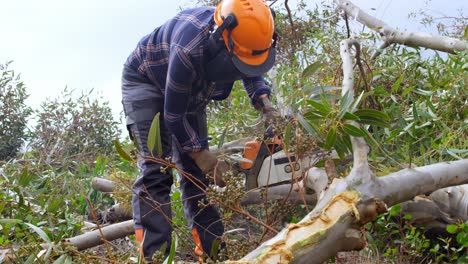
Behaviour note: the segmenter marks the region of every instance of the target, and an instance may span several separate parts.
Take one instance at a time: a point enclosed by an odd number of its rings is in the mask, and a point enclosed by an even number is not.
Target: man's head
[[[259,76],[271,69],[275,61],[276,52],[275,48],[276,36],[274,29],[274,21],[273,14],[269,7],[264,0],[224,0],[217,5],[214,15],[214,20],[218,28],[213,35],[214,39],[218,46],[223,46],[219,48],[218,59],[222,55],[232,63],[242,76]]]
[[[228,50],[233,55],[232,59],[237,68],[244,74],[252,76],[260,75],[268,71],[273,66],[275,58],[275,52],[274,47],[272,48],[274,32],[274,24],[273,15],[269,7],[264,0],[223,0],[215,9],[214,19],[219,28],[225,23],[229,23],[223,33],[223,39]],[[229,15],[233,18],[228,19]]]

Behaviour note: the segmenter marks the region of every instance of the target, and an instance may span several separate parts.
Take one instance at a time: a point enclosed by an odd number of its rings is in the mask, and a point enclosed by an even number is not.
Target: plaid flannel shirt
[[[210,83],[201,76],[203,64],[203,57],[206,53],[206,43],[214,24],[213,15],[215,9],[209,6],[184,10],[148,35],[142,38],[135,49],[126,61],[125,66],[129,67],[148,79],[164,96],[164,119],[170,133],[174,135],[185,152],[195,152],[208,148],[208,139],[204,138],[201,139],[187,121],[186,115],[198,109],[200,105],[204,106],[209,100],[222,100],[228,97],[234,83],[210,84],[215,86],[211,93],[207,94]],[[242,79],[245,88],[253,104],[261,94],[270,94],[270,90],[262,76]]]

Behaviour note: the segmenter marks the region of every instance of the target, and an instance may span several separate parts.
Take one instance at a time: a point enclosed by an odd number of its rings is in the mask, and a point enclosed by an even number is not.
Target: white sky
[[[29,104],[36,108],[48,97],[56,97],[66,85],[71,89],[88,91],[92,89],[99,92],[110,101],[112,109],[117,115],[121,110],[120,99],[120,76],[123,63],[140,38],[177,13],[181,6],[189,6],[190,1],[142,0],[82,0],[78,1],[56,0],[0,0],[0,64],[13,59],[12,69],[21,74],[30,95]],[[427,0],[354,0],[352,2],[391,25],[401,29],[424,30],[418,23],[407,18],[408,13],[422,8]],[[468,1],[456,0],[432,0],[428,6],[434,11],[454,15],[457,9],[461,9],[468,14]],[[313,2],[321,2],[314,0],[307,0]]]

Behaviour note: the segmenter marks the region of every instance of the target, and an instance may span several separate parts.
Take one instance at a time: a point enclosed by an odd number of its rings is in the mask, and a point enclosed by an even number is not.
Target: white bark
[[[91,232],[85,233],[81,235],[63,240],[62,242],[73,246],[77,248],[77,250],[82,250],[96,246],[101,244],[105,241],[110,241],[130,235],[134,233],[134,227],[133,220],[129,220],[124,222],[103,227],[99,230],[95,230]]]
[[[108,193],[109,193],[113,192],[117,183],[114,181],[103,178],[100,178],[96,177],[92,179],[92,188],[101,192]]]
[[[439,190],[431,194],[430,197],[439,207],[443,211],[449,214],[453,218],[460,219],[464,221],[468,221],[468,184],[463,185],[451,187]]]
[[[422,194],[429,194],[439,189],[451,186],[460,185],[468,183],[468,159],[456,161],[440,163],[426,166],[414,169],[406,169],[389,175],[385,177],[379,177],[374,187],[373,193],[377,199],[378,198],[384,201],[389,205],[393,205],[411,199],[417,195]]]
[[[456,51],[462,51],[468,49],[468,43],[465,41],[449,37],[440,36],[421,32],[406,32],[399,31],[380,20],[368,14],[355,5],[351,1],[343,0],[334,0],[336,4],[350,16],[371,29],[377,31],[382,37],[384,41],[384,45],[380,48],[384,48],[390,44],[395,43],[411,46],[422,47],[452,53]],[[377,52],[382,52],[378,50]]]

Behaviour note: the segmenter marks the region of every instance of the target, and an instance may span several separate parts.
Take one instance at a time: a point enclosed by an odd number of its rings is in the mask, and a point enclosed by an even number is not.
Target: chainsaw
[[[263,187],[299,182],[310,167],[317,162],[319,154],[324,151],[318,150],[313,151],[313,155],[298,157],[293,153],[287,153],[283,148],[283,143],[280,138],[276,137],[272,140],[262,140],[256,139],[245,143],[243,148],[242,159],[233,165],[239,173],[245,175],[245,184],[247,190]]]

